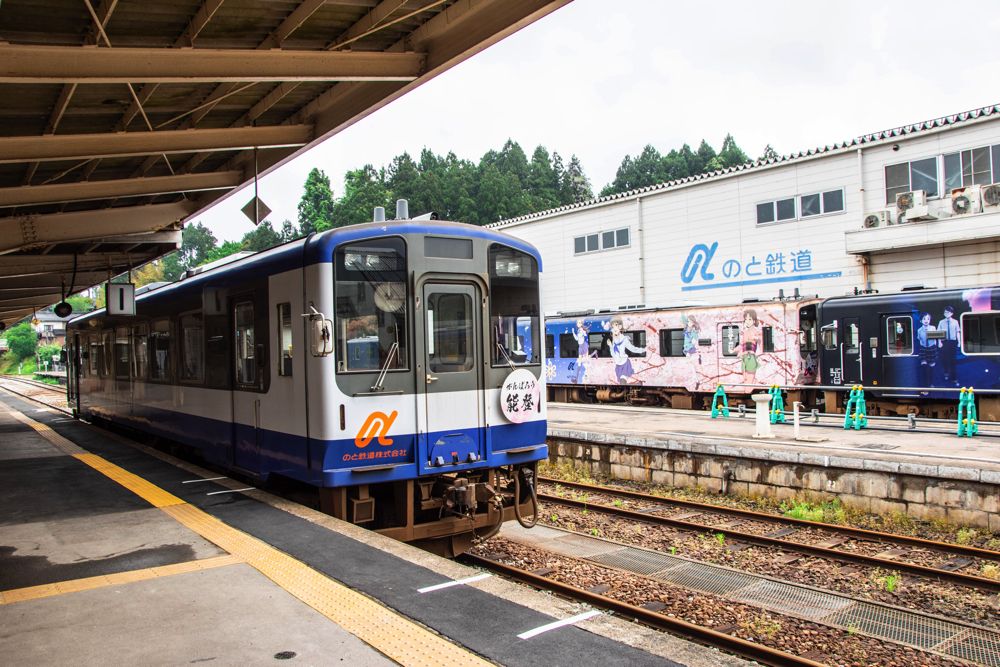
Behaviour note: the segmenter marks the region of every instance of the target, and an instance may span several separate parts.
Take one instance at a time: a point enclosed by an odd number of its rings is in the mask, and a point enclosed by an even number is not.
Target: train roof
[[[179,295],[208,286],[252,276],[257,277],[271,275],[314,264],[330,262],[336,247],[346,242],[401,234],[444,234],[489,240],[503,244],[525,252],[535,258],[540,272],[542,268],[541,255],[535,247],[521,239],[502,232],[464,223],[444,221],[405,220],[358,224],[324,231],[271,248],[148,291],[136,297],[137,302],[160,298],[167,294]],[[104,315],[106,309],[98,309],[69,320],[71,325]]]
[[[994,286],[976,286],[945,288],[927,288],[920,286],[901,290],[896,292],[878,293],[867,293],[851,294],[829,297],[824,300],[824,307],[831,306],[846,306],[858,301],[863,301],[869,304],[898,303],[901,297],[910,297],[915,300],[925,297],[936,297],[944,295],[958,295],[971,290],[984,290],[997,291],[1000,287]]]

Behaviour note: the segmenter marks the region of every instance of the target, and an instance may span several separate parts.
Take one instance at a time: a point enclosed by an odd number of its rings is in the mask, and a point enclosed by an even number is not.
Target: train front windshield
[[[376,371],[384,367],[390,370],[406,368],[408,359],[407,344],[407,316],[406,247],[402,238],[382,238],[343,246],[336,251],[335,277],[338,365],[340,371]]]
[[[495,243],[489,250],[490,290],[490,320],[492,340],[492,361],[494,365],[532,365],[540,363],[539,328],[539,289],[537,264],[534,258],[527,254]]]

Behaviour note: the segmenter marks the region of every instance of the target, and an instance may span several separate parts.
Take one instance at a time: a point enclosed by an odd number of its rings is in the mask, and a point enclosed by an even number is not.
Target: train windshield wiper
[[[375,383],[370,387],[370,391],[375,392],[383,390],[383,384],[388,370],[394,358],[398,351],[399,346],[398,339],[392,344],[385,362],[380,371]]]

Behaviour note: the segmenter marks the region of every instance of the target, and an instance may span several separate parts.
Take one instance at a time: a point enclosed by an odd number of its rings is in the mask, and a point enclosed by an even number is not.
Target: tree
[[[8,330],[5,334],[11,356],[18,361],[34,356],[37,346],[38,338],[36,333],[30,323],[26,322],[22,322]]]
[[[302,236],[296,226],[291,221],[286,219],[282,224],[280,234],[281,240],[283,243],[291,241],[301,237]]]
[[[722,161],[725,168],[741,165],[751,161],[744,151],[739,148],[731,134],[727,133],[718,156]]]
[[[70,296],[65,299],[72,307],[74,314],[83,314],[94,310],[94,300],[89,297],[79,293],[78,295]]]
[[[165,271],[164,262],[157,260],[145,264],[132,272],[132,281],[137,288],[153,283],[165,281]]]
[[[767,144],[764,150],[762,156],[758,159],[761,161],[773,160],[778,159],[779,155],[771,145]]]
[[[283,241],[281,235],[273,229],[270,222],[265,220],[259,224],[256,228],[244,235],[241,241],[241,249],[256,252],[263,251],[275,246],[280,245]]]
[[[559,192],[560,184],[548,152],[544,146],[540,145],[535,148],[528,170],[526,186],[528,191],[529,205],[533,211],[541,210],[555,207],[559,205]]]
[[[393,159],[386,171],[385,184],[389,191],[389,200],[405,199],[409,201],[410,211],[421,213],[432,210],[422,186],[420,172],[416,164],[408,153],[404,152]]]
[[[372,165],[368,164],[360,169],[350,171],[345,174],[345,195],[335,202],[333,211],[336,222],[334,226],[338,227],[372,221],[374,208],[378,206],[386,207],[391,198],[390,194],[384,182],[384,174],[375,170]],[[394,213],[386,214],[391,217]]]
[[[180,262],[186,268],[197,266],[203,263],[210,252],[217,246],[218,242],[213,233],[198,221],[193,225],[186,225],[182,233],[182,244],[180,250]]]
[[[201,263],[195,266],[212,262],[223,258],[241,251],[243,248],[241,242],[233,241],[227,241],[220,246],[212,250]]]
[[[310,172],[305,182],[303,195],[298,205],[298,217],[299,227],[303,235],[307,235],[312,232],[325,230],[335,226],[333,217],[334,201],[329,178],[323,171],[314,167]]]
[[[562,204],[579,203],[593,198],[593,194],[590,183],[583,171],[579,158],[575,154],[571,156],[570,162],[564,174],[560,188],[563,195]]]
[[[176,251],[167,255],[162,259],[164,270],[164,279],[170,282],[174,282],[180,279],[186,269],[181,262],[181,254]]]

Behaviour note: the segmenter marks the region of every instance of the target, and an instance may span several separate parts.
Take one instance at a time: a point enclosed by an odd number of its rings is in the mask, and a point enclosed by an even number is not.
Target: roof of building
[[[908,137],[945,127],[985,119],[989,117],[1000,118],[1000,103],[973,110],[894,128],[864,135],[837,143],[770,158],[763,158],[727,168],[647,186],[499,221],[486,226],[499,228],[549,216],[553,214],[588,208],[613,202],[661,192],[680,186],[727,177],[735,174],[806,159],[821,155],[853,150],[862,146],[887,142],[902,137]]]

